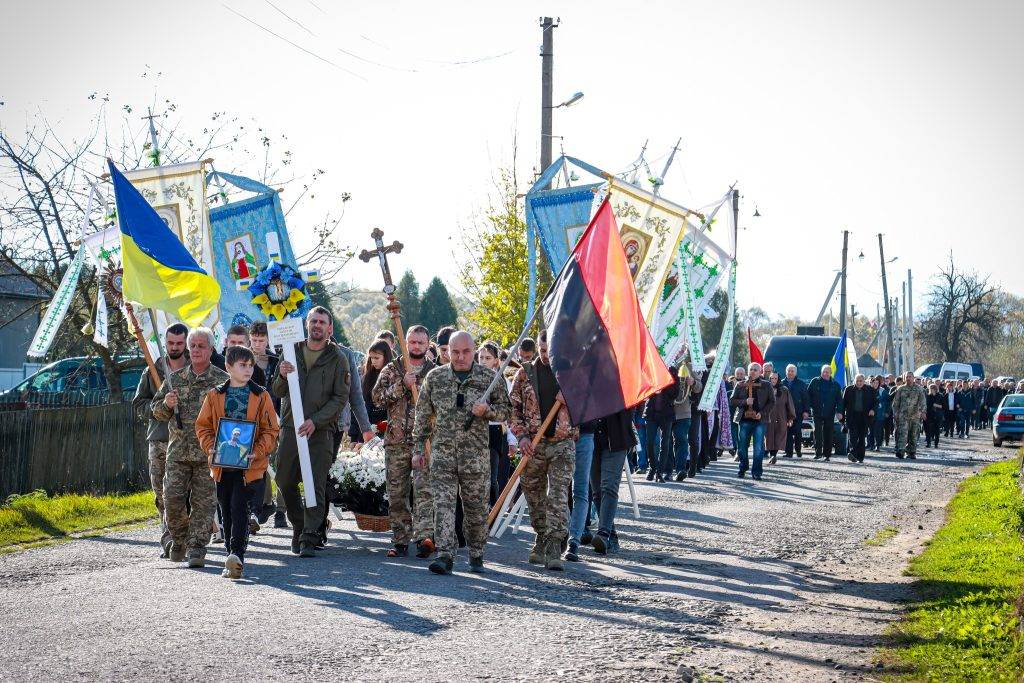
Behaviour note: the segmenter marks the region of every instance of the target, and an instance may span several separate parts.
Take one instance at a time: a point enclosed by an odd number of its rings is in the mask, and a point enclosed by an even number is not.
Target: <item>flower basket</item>
[[[387,532],[391,530],[389,516],[367,515],[353,512],[358,529],[371,532]]]
[[[362,530],[383,532],[390,530],[388,501],[386,489],[386,470],[383,447],[379,441],[374,441],[365,445],[357,452],[341,452],[329,472],[328,492],[332,503],[352,512],[356,518],[358,528]]]

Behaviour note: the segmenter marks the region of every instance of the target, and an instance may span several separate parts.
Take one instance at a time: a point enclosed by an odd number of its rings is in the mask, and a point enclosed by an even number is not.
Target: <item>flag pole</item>
[[[502,508],[506,499],[518,481],[526,465],[530,458],[530,456],[524,453],[518,465],[506,485],[497,499],[488,516],[487,526],[488,530],[493,524],[495,519]],[[563,403],[557,399],[548,414],[532,440],[532,445],[535,449],[548,427],[555,418]]]
[[[125,309],[128,315],[131,327],[139,343],[149,370],[150,375],[156,389],[160,387],[162,383],[158,372],[149,349],[148,344],[144,338],[140,325],[135,315],[133,306],[130,302],[124,301]]]

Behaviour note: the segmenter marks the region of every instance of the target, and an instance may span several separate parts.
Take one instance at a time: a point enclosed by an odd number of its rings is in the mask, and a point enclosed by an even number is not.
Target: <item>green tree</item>
[[[350,343],[346,335],[342,322],[337,314],[333,305],[328,291],[324,283],[318,280],[308,284],[307,290],[312,306],[322,306],[330,311],[334,321],[332,339],[337,343],[350,346]]]
[[[436,333],[440,328],[446,325],[457,325],[458,319],[458,313],[446,287],[440,278],[436,277],[431,280],[423,294],[419,303],[420,315],[420,323],[426,326],[432,333]]]
[[[726,290],[720,289],[713,294],[708,306],[718,314],[715,318],[701,317],[700,322],[701,333],[706,352],[715,349],[720,341],[726,318],[726,314],[728,307],[728,296]],[[742,317],[739,313],[735,322],[733,340],[727,374],[736,366],[749,364],[749,351],[746,341],[746,333],[740,321]]]
[[[397,285],[396,298],[401,307],[401,317],[403,329],[407,329],[411,324],[422,323],[422,313],[420,307],[420,295],[418,282],[411,271],[407,269]]]
[[[481,336],[507,346],[514,341],[526,320],[528,296],[528,267],[525,219],[518,198],[518,187],[513,170],[502,170],[496,183],[496,192],[480,219],[463,232],[462,243],[465,258],[460,267],[460,280],[473,306],[467,317]]]

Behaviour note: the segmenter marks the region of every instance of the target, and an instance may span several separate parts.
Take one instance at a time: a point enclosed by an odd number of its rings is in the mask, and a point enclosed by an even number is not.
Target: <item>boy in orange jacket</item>
[[[263,499],[264,474],[268,467],[269,455],[277,445],[279,425],[269,392],[251,380],[255,363],[254,355],[248,348],[240,346],[227,347],[225,355],[225,368],[230,377],[228,381],[207,393],[196,424],[196,432],[200,446],[208,454],[212,478],[216,481],[217,494],[223,521],[225,542],[228,553],[223,574],[226,578],[237,579],[242,578],[244,557],[249,535],[249,510],[251,501]],[[213,465],[220,418],[254,421],[256,425],[251,447],[244,455],[248,462],[247,469],[224,468]]]

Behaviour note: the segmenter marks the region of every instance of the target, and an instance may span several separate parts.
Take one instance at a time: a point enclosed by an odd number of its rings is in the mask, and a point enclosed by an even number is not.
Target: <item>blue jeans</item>
[[[677,472],[682,472],[687,469],[689,456],[689,433],[691,425],[691,418],[684,418],[673,421],[672,430],[674,441],[675,466]]]
[[[615,530],[614,522],[618,504],[619,492],[626,455],[626,451],[601,452],[600,459],[600,496],[598,526],[598,532],[602,531],[609,535],[613,535]]]
[[[765,432],[765,424],[759,421],[755,422],[744,421],[739,424],[739,439],[738,448],[740,457],[739,472],[743,473],[747,471],[749,465],[748,452],[751,438],[753,438],[753,463],[751,469],[752,476],[758,478],[762,475],[762,463],[764,454]]]
[[[590,498],[589,491],[591,467],[594,448],[594,435],[590,433],[581,434],[576,444],[572,494],[573,506],[569,522],[569,541],[578,544],[584,528],[590,507]]]
[[[655,474],[671,471],[672,437],[672,420],[659,418],[655,420],[648,420],[646,427],[646,434],[645,451],[647,463]]]
[[[648,455],[646,447],[647,429],[646,421],[642,419],[638,419],[633,422],[637,430],[638,442],[636,447],[637,469],[646,469],[648,465]]]
[[[732,435],[734,450],[738,448],[739,444],[739,426],[736,422],[729,420],[730,428]]]

